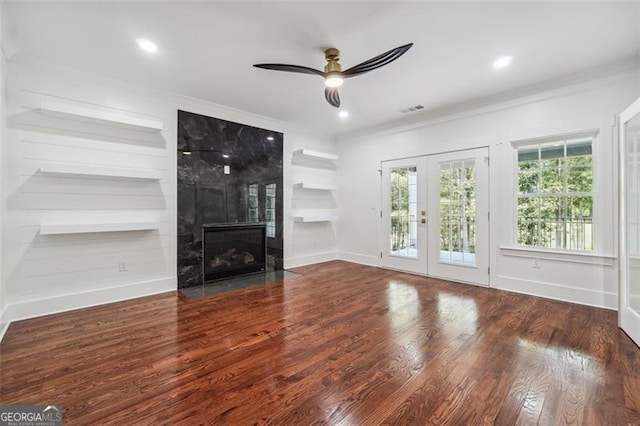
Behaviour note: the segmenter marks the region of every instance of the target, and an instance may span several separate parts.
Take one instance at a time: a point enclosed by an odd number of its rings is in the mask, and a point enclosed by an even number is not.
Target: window
[[[440,249],[439,258],[441,262],[469,265],[476,266],[475,245],[476,212],[475,195],[475,160],[440,162]]]
[[[582,137],[521,146],[517,148],[517,241],[519,245],[545,248],[584,251],[593,251],[594,232],[593,223],[593,166],[592,147],[593,137]]]
[[[276,238],[276,183],[266,184],[266,198],[265,207],[266,229],[266,233],[267,237],[272,238]]]
[[[391,230],[390,253],[393,255],[412,258],[417,258],[417,167],[402,167],[392,169],[390,174],[391,182]]]
[[[248,187],[248,222],[259,222],[258,196],[258,184],[249,184]]]

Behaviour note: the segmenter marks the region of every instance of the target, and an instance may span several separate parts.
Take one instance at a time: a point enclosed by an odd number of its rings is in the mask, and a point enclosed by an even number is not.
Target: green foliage
[[[461,163],[459,167],[440,170],[440,250],[475,253],[475,221],[476,217],[475,194],[475,167],[465,167]]]
[[[408,246],[410,242],[409,229],[409,173],[416,173],[406,168],[398,168],[392,170],[390,175],[391,179],[391,250],[395,251]]]
[[[475,221],[476,217],[475,194],[475,168],[470,164],[457,163],[459,167],[441,170],[440,179],[440,250],[463,251],[470,253],[475,253]],[[391,250],[396,251],[408,247],[412,244],[410,231],[411,221],[417,219],[410,216],[410,203],[417,200],[410,200],[410,177],[415,176],[415,170],[399,168],[391,171]]]
[[[517,240],[521,245],[551,248],[562,248],[582,250],[592,250],[593,242],[592,228],[593,206],[593,198],[592,194],[593,180],[592,155],[586,155],[558,158],[519,161],[518,166],[518,190],[517,215],[518,219],[517,230]]]

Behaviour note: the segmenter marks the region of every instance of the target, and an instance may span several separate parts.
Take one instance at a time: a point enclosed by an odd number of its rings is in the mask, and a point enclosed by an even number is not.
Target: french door
[[[381,267],[481,285],[488,285],[488,238],[488,148],[480,148],[455,152],[382,162],[381,203]]]
[[[382,230],[381,253],[381,267],[405,271],[420,274],[427,274],[427,246],[426,239],[427,235],[426,216],[426,156],[398,160],[386,161],[381,163],[382,176],[381,199],[381,226]]]
[[[640,98],[620,114],[619,120],[620,142],[620,175],[621,179],[620,206],[620,287],[619,326],[640,346]]]
[[[488,147],[428,156],[428,209],[429,213],[428,238],[428,275],[486,286],[489,282],[489,242]]]

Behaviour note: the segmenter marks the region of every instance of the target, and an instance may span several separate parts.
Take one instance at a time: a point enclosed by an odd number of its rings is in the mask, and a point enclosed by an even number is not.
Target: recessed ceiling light
[[[185,151],[181,153],[184,155],[189,155],[193,154],[189,151]]]
[[[340,118],[345,119],[349,117],[349,115],[348,111],[344,110],[340,111],[339,114],[338,114]]]
[[[139,47],[143,50],[147,52],[153,53],[157,52],[158,48],[156,44],[153,42],[147,39],[141,38],[137,38],[136,41]]]
[[[222,157],[224,158],[228,158],[231,157],[227,154],[222,154]]]
[[[268,135],[267,140],[272,141],[274,140],[274,137],[273,136],[269,136]]]
[[[499,58],[494,61],[493,66],[494,68],[499,69],[503,68],[509,65],[512,61],[513,57],[508,55],[507,56],[503,56]]]

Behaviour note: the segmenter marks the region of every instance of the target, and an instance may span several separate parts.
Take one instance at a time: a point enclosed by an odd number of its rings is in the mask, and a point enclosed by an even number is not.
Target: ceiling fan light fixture
[[[343,84],[343,80],[369,72],[391,63],[406,53],[413,45],[413,43],[409,43],[402,46],[397,47],[342,71],[342,67],[339,62],[340,58],[340,51],[335,48],[330,48],[325,50],[325,58],[327,62],[323,71],[305,66],[288,64],[272,63],[253,64],[254,67],[270,70],[316,75],[323,77],[325,81],[324,95],[328,103],[335,108],[340,108],[340,100],[338,89]]]
[[[337,72],[331,72],[333,73],[328,73],[325,78],[325,86],[330,87],[341,87],[344,81],[343,78],[341,74]]]

